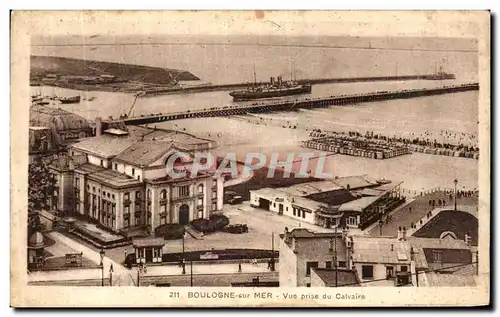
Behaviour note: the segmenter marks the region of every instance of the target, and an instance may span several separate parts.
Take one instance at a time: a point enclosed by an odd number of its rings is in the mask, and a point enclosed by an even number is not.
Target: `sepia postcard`
[[[11,306],[15,307],[255,307],[484,306],[490,303],[490,17],[488,11],[15,11],[11,12]]]

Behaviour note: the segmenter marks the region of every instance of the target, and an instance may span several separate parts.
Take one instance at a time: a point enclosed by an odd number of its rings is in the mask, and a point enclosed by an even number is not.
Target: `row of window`
[[[309,261],[311,262],[306,262],[306,276],[310,276],[311,269],[314,268],[318,268],[319,266],[319,262],[317,261]],[[333,268],[333,262],[331,261],[326,261],[325,264],[325,268]],[[346,266],[346,262],[344,261],[338,261],[338,267],[341,268],[345,268]]]
[[[368,279],[369,280],[374,278],[374,269],[373,265],[362,265],[361,276],[362,274],[362,279],[366,280]],[[386,278],[391,278],[395,277],[394,266],[390,265],[386,265]],[[407,272],[408,270],[408,266],[406,265],[402,265],[401,268],[401,272]]]
[[[102,196],[105,197],[115,199],[115,194],[110,193],[103,190],[102,192]],[[79,187],[79,178],[75,178],[76,183],[75,185],[78,189]],[[94,185],[92,188],[92,192],[96,193],[96,189]],[[87,191],[90,191],[90,185],[87,184]],[[98,189],[98,193],[101,193],[101,189]]]
[[[298,209],[294,208],[292,208],[293,210],[292,209],[293,216],[295,216],[299,217],[306,218],[306,212],[303,210]]]

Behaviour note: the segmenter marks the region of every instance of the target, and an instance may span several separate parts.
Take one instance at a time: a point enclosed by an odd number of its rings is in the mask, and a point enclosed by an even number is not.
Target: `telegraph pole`
[[[335,227],[334,245],[334,261],[335,279],[335,287],[338,287],[338,276],[337,259],[337,224]]]
[[[190,264],[190,285],[192,288],[193,284],[193,262],[191,259]]]
[[[275,271],[275,267],[274,250],[274,230],[272,233],[272,252],[271,267],[271,271]]]

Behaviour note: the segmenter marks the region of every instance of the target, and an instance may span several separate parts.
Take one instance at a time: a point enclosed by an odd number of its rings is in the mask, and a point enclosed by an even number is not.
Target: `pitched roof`
[[[372,204],[378,199],[381,197],[377,196],[368,196],[366,197],[362,197],[358,199],[350,201],[341,205],[339,208],[339,211],[355,211],[360,212],[364,210],[364,209]]]
[[[456,235],[458,239],[463,240],[465,239],[465,234],[469,233],[471,237],[471,245],[478,246],[478,219],[474,216],[467,212],[449,210],[445,210],[440,212],[420,228],[413,234],[414,237],[435,238],[439,238],[443,232],[450,231]]]
[[[360,281],[355,271],[348,270],[337,268],[337,273],[334,269],[326,268],[311,268],[324,282],[326,287],[354,287],[361,286]]]
[[[318,193],[310,195],[306,198],[319,202],[334,206],[338,206],[355,200],[359,197],[354,196],[350,191],[342,188],[342,189],[335,190],[327,193]]]
[[[352,176],[342,177],[336,178],[332,181],[338,185],[344,188],[348,188],[348,184],[350,189],[354,189],[378,185],[378,183],[374,182],[373,182],[366,177],[367,176],[361,175],[363,176]]]
[[[214,148],[216,145],[215,141],[198,137],[194,135],[187,133],[174,130],[162,129],[149,128],[141,126],[128,126],[127,128],[130,135],[131,135],[138,139],[148,140],[152,140],[165,141],[171,142],[176,146],[186,151],[191,151],[201,149]]]
[[[103,135],[85,139],[70,146],[75,149],[90,153],[103,158],[110,158],[117,155],[126,149],[137,141],[133,138],[127,137],[118,137],[110,135],[104,134]]]
[[[77,155],[73,156],[64,156],[58,157],[51,161],[50,166],[50,167],[55,169],[58,170],[69,170],[72,161],[74,167],[76,168],[88,162],[87,161],[86,156],[82,155]]]
[[[290,194],[300,196],[306,196],[319,193],[335,191],[336,190],[342,189],[342,187],[331,181],[327,180],[328,181],[320,181],[303,183],[294,185],[289,187],[281,188],[281,190]]]
[[[124,174],[119,173],[110,169],[104,169],[89,175],[89,178],[100,182],[109,186],[117,187],[121,187],[138,186],[142,184],[141,181],[131,177]]]
[[[354,244],[352,256],[354,262],[369,263],[409,263],[410,259],[410,247],[405,241],[401,241],[391,238],[365,237],[361,236],[353,236],[353,240]]]
[[[138,141],[131,145],[125,149],[120,153],[116,155],[115,160],[127,163],[138,166],[142,165],[147,166],[157,160],[173,148],[174,148],[171,142],[152,140],[145,140],[141,141]]]

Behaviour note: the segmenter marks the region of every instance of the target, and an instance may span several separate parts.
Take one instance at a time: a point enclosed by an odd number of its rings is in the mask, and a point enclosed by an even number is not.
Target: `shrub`
[[[167,240],[181,239],[184,234],[185,230],[184,226],[180,224],[164,224],[155,228],[154,232],[156,237],[162,237]]]
[[[191,221],[190,225],[196,230],[200,232],[207,233],[211,233],[213,232],[222,230],[223,228],[229,224],[229,220],[226,216],[222,215],[212,215],[209,219],[205,219],[201,218]]]
[[[222,215],[211,215],[209,219],[210,221],[214,223],[214,224],[218,231],[219,230],[223,229],[225,226],[229,225],[230,221],[229,220],[226,216]]]

